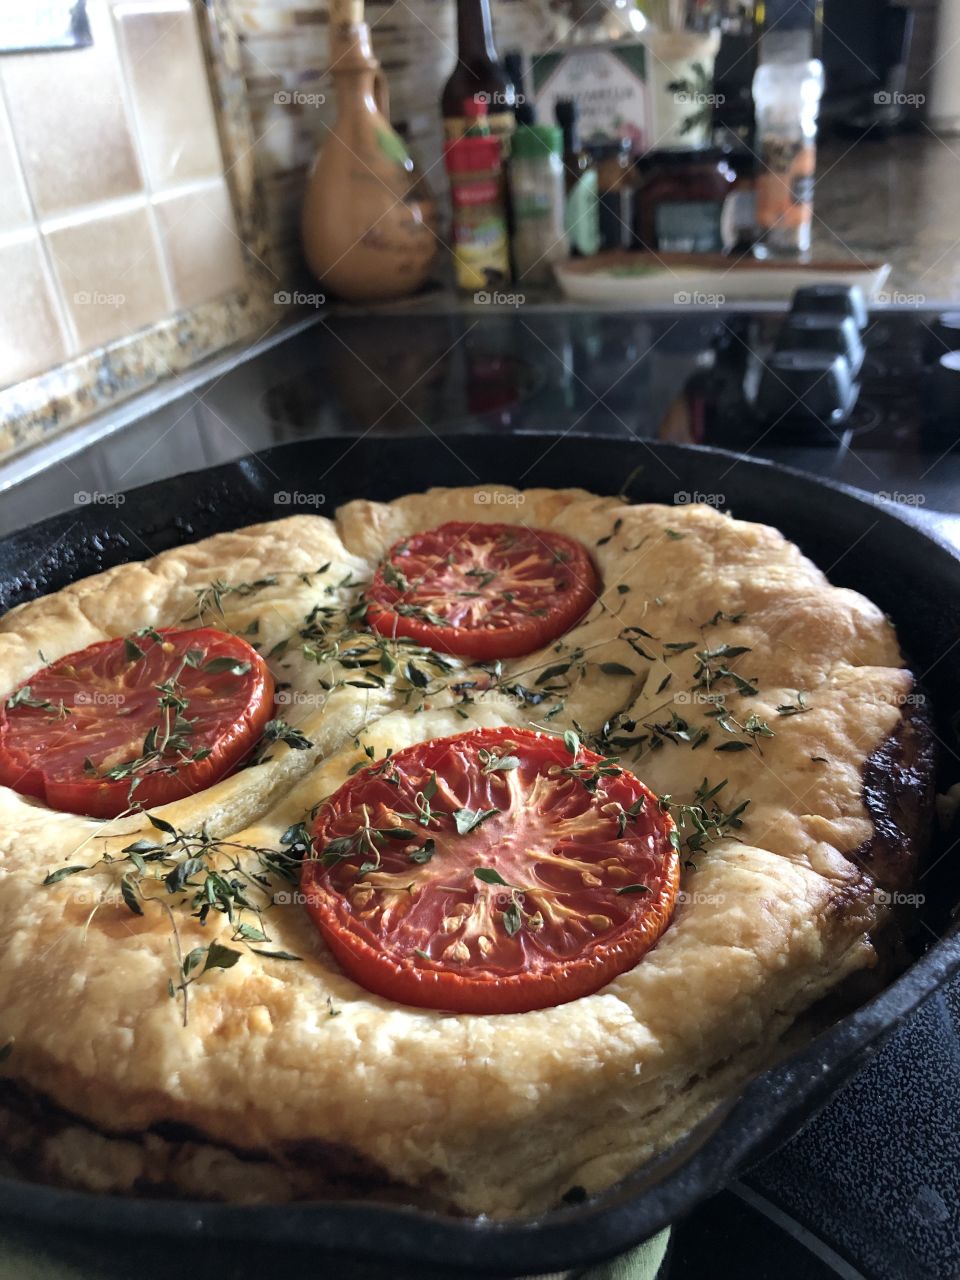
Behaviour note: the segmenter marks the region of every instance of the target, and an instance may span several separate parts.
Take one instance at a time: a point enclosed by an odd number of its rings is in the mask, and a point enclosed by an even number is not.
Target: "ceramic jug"
[[[351,302],[405,296],[419,288],[427,277],[438,247],[436,207],[423,178],[418,174],[404,144],[389,123],[385,80],[371,47],[369,27],[364,21],[362,0],[336,0],[330,9],[332,70],[337,94],[336,124],[328,130],[309,177],[303,209],[302,234],[305,255],[311,270],[328,290]]]

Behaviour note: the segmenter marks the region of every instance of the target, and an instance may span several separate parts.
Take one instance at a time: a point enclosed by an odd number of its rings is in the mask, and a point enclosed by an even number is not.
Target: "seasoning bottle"
[[[565,188],[562,155],[563,138],[560,128],[548,125],[519,126],[513,137],[511,167],[511,191],[513,214],[513,255],[517,283],[521,285],[549,285],[553,278],[552,265],[568,257],[568,244],[565,229]]]
[[[756,208],[759,238],[753,250],[757,257],[796,257],[808,254],[811,246],[812,208],[816,153],[817,116],[823,81],[823,67],[818,60],[804,56],[803,44],[795,32],[786,32],[774,41],[775,32],[766,36],[760,50],[763,60],[755,72],[753,83],[756,124],[756,147],[760,160],[756,186]]]
[[[555,117],[563,132],[563,162],[565,174],[565,222],[570,249],[574,255],[589,256],[598,252],[600,246],[597,174],[589,153],[580,147],[577,106],[572,98],[558,98],[555,103]]]
[[[450,180],[452,211],[452,244],[457,283],[460,288],[469,291],[486,289],[509,280],[509,248],[504,199],[501,141],[496,135],[458,136],[444,145],[444,161]]]
[[[498,58],[494,42],[489,0],[457,0],[458,53],[456,65],[442,90],[441,105],[446,140],[452,140],[462,135],[469,123],[462,110],[466,98],[488,105],[490,132],[504,139],[505,151],[509,154],[509,140],[515,126],[515,93],[513,84]]]

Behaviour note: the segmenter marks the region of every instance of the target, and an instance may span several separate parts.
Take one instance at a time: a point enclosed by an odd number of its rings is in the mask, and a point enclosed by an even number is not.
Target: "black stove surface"
[[[934,315],[924,311],[880,312],[871,317],[859,398],[848,422],[838,428],[763,419],[745,398],[774,342],[782,314],[674,309],[671,313],[589,312],[530,307],[495,313],[480,307],[443,314],[340,315],[321,320],[265,353],[196,389],[175,397],[153,412],[3,493],[0,533],[87,501],[107,501],[119,490],[265,449],[273,444],[322,436],[349,439],[373,433],[411,438],[411,448],[452,448],[459,434],[479,431],[539,433],[574,430],[626,439],[664,439],[716,445],[771,459],[869,490],[885,501],[960,514],[960,459],[952,415],[925,416]]]
[[[939,354],[933,315],[918,310],[872,314],[858,401],[847,423],[835,428],[766,418],[752,406],[752,394],[783,315],[677,309],[660,315],[524,307],[505,313],[476,308],[468,312],[331,316],[110,434],[3,492],[0,502],[0,534],[89,502],[122,502],[122,490],[296,440],[342,436],[344,450],[369,433],[405,437],[426,462],[431,450],[456,451],[457,436],[470,432],[549,433],[572,431],[629,439],[687,441],[735,449],[860,487],[884,502],[900,503],[960,542],[960,421],[931,398],[931,366]],[[745,1176],[743,1184],[678,1226],[673,1276],[863,1276],[886,1280],[955,1280],[960,1267],[960,983],[932,998],[802,1134]],[[721,495],[677,494],[675,501],[723,501]],[[757,1255],[759,1214],[770,1226]],[[737,1235],[741,1219],[755,1226]]]

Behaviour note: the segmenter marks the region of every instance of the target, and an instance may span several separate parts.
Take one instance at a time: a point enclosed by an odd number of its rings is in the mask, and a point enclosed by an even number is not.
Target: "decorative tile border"
[[[33,378],[0,391],[0,454],[8,457],[83,422],[91,416],[184,371],[222,349],[240,341],[256,342],[282,322],[293,321],[297,316],[279,315],[268,294],[235,294],[178,315]]]
[[[224,348],[243,341],[254,342],[294,316],[278,312],[272,301],[279,279],[267,264],[268,236],[254,164],[256,143],[240,61],[239,43],[230,17],[228,0],[195,0],[228,187],[247,266],[245,288],[174,315],[0,391],[0,456],[9,457],[35,446],[103,411],[186,370]]]

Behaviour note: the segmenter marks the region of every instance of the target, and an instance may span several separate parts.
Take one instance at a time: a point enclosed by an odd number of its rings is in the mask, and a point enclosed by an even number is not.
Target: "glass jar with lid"
[[[697,253],[716,253],[729,251],[735,239],[729,199],[736,176],[724,151],[714,148],[665,150],[651,153],[643,159],[637,190],[637,238],[641,248],[658,252]]]

